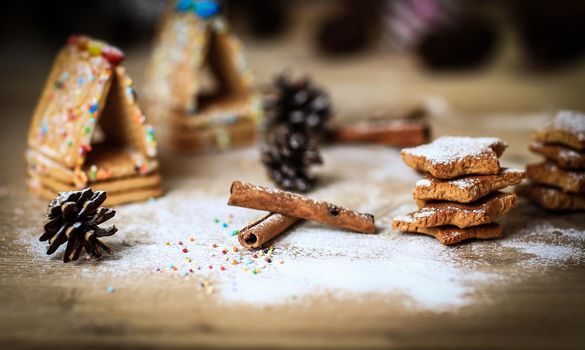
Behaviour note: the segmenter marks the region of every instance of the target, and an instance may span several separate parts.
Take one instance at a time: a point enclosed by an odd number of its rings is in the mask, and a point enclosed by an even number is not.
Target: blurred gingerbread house
[[[146,123],[146,119],[138,105],[133,83],[120,63],[124,57],[121,51],[103,42],[84,36],[72,36],[66,45],[58,54],[35,111],[29,131],[26,157],[28,165],[29,189],[48,199],[54,198],[58,192],[76,190],[91,187],[95,190],[105,190],[108,194],[107,203],[111,205],[143,200],[162,195],[161,180],[158,172],[157,147],[153,128]]]
[[[146,105],[148,114],[156,119],[166,130],[170,145],[176,150],[189,151],[197,151],[221,149],[249,144],[255,141],[258,123],[262,115],[261,100],[254,87],[254,80],[244,54],[242,45],[230,30],[217,2],[210,1],[181,0],[172,4],[163,19],[147,70],[145,89]]]

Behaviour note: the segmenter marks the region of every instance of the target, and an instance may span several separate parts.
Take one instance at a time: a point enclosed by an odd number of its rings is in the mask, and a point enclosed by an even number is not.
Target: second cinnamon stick
[[[243,247],[247,249],[253,249],[260,248],[265,243],[280,234],[299,220],[298,218],[288,216],[277,213],[269,213],[269,214],[241,229],[238,235],[238,240]]]
[[[275,189],[271,189],[240,181],[233,181],[231,188],[231,194],[227,205],[231,205],[279,213],[285,215],[319,222],[333,226],[363,233],[375,233],[376,229],[374,221],[374,216],[370,214],[361,213],[323,201],[317,201],[295,193],[283,191]]]

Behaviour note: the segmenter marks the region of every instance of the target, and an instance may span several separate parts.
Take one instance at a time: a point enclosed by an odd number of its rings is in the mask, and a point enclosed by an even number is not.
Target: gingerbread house
[[[195,151],[226,148],[250,144],[255,141],[258,123],[262,115],[261,100],[254,86],[254,79],[245,57],[242,44],[231,31],[216,2],[210,1],[181,0],[172,4],[164,17],[155,43],[147,70],[145,89],[146,105],[149,115],[156,118],[167,132],[169,143],[176,150]]]
[[[95,190],[105,190],[108,194],[107,203],[111,205],[143,200],[162,195],[161,180],[158,172],[157,147],[153,128],[146,123],[146,119],[138,105],[133,82],[120,64],[124,57],[120,50],[103,42],[84,36],[72,36],[66,45],[58,54],[35,111],[29,131],[26,157],[28,165],[29,189],[51,200],[58,192],[76,190],[91,187]]]

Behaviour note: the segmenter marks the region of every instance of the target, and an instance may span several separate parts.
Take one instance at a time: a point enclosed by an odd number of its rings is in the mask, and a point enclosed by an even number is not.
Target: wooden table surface
[[[4,75],[14,84],[2,86],[0,143],[3,154],[0,181],[0,347],[7,349],[38,347],[61,348],[187,348],[424,348],[583,348],[585,343],[585,222],[583,214],[557,216],[544,213],[523,202],[504,222],[509,228],[503,241],[473,242],[453,248],[454,264],[461,260],[473,261],[479,270],[497,273],[502,280],[470,289],[469,302],[453,308],[421,308],[404,305],[404,297],[389,293],[346,294],[330,291],[324,295],[306,296],[300,301],[275,305],[253,305],[224,302],[217,294],[208,295],[195,283],[187,283],[182,279],[150,272],[142,272],[136,276],[111,272],[100,263],[62,264],[58,259],[44,256],[36,238],[47,203],[26,193],[23,156],[26,130],[33,105],[50,63],[50,58],[36,59],[26,58],[12,63],[26,70],[5,70]],[[403,73],[386,72],[376,81],[376,67],[382,67],[384,60],[379,59],[347,69],[339,66],[320,69],[320,63],[304,66],[314,73],[322,72],[322,82],[333,89],[340,115],[357,113],[382,104],[386,93],[401,92],[387,99],[393,103],[408,96],[439,92],[463,110],[473,110],[475,100],[479,113],[449,112],[433,119],[435,135],[454,134],[499,136],[511,144],[503,159],[504,165],[521,166],[535,159],[526,150],[531,129],[545,122],[548,116],[546,108],[567,105],[578,107],[579,99],[561,94],[550,84],[534,86],[533,82],[498,75],[485,85],[485,91],[499,94],[502,98],[481,94],[481,80],[468,79],[474,93],[452,79],[422,79],[418,83],[405,83],[405,92],[393,81],[384,93],[374,86]],[[238,177],[269,184],[257,161],[256,151],[250,149],[219,155],[182,157],[161,151],[163,174],[170,201],[177,201],[183,191],[187,201],[197,201],[189,195],[193,189],[220,200],[226,199],[230,181]],[[345,188],[353,183],[367,191],[377,185],[387,194],[387,201],[371,208],[381,226],[380,236],[400,241],[401,234],[389,230],[388,223],[397,205],[407,203],[413,179],[360,183],[360,173],[354,169],[344,172],[345,150],[362,152],[364,158],[392,155],[397,163],[396,151],[374,146],[347,147],[340,151],[333,146],[324,151],[325,158],[332,161],[318,171],[326,179],[325,188]],[[571,243],[577,254],[561,263],[537,263],[528,267],[520,262],[531,258],[530,254],[503,246],[519,226],[537,219],[553,222],[563,228],[574,227],[578,240]],[[271,56],[261,47],[251,61],[263,70],[258,74],[265,80],[275,69],[266,68]],[[130,54],[128,66],[138,79],[144,66],[143,54]],[[565,73],[562,78],[543,78],[555,81],[567,91],[572,91],[577,77]],[[537,238],[548,247],[563,246],[564,239],[561,234]],[[121,207],[117,225],[129,227],[133,219],[122,214],[132,212]],[[126,259],[123,246],[117,244],[115,258],[120,264]],[[346,203],[348,194],[340,191],[337,200]],[[116,286],[116,293],[105,293],[105,287]],[[127,244],[137,246],[148,243],[137,240]],[[295,57],[288,57],[282,64],[295,62]],[[496,108],[490,112],[490,96]],[[532,102],[536,107],[527,112]],[[427,242],[433,238],[419,237]]]

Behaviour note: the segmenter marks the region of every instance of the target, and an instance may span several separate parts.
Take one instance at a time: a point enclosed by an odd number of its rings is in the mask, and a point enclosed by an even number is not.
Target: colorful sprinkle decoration
[[[105,43],[98,40],[91,39],[88,37],[81,35],[71,35],[68,40],[68,44],[71,46],[76,47],[80,50],[84,50],[88,52],[92,56],[101,56],[109,62],[115,65],[119,63],[124,60],[124,55],[121,50],[115,47],[106,45]]]
[[[92,114],[96,112],[98,108],[98,106],[97,102],[95,102],[91,104],[88,109],[90,114]]]
[[[160,261],[158,265],[153,267],[153,273],[159,274],[163,273],[189,280],[195,279],[200,284],[204,292],[209,295],[214,293],[216,288],[210,284],[217,278],[235,278],[235,274],[243,273],[249,276],[259,276],[251,278],[260,278],[269,271],[276,269],[285,261],[275,260],[274,247],[270,246],[258,251],[250,251],[244,250],[233,244],[237,241],[231,236],[237,234],[239,230],[225,229],[224,224],[228,226],[235,225],[234,216],[230,214],[226,217],[211,219],[218,233],[223,233],[216,243],[193,238],[196,233],[191,233],[174,241],[163,241],[159,244],[165,247],[165,261]],[[229,235],[225,236],[225,230]]]
[[[180,12],[188,12],[192,11],[198,16],[204,19],[208,19],[214,17],[220,13],[220,6],[217,1],[207,0],[179,0],[176,6],[176,10]]]

